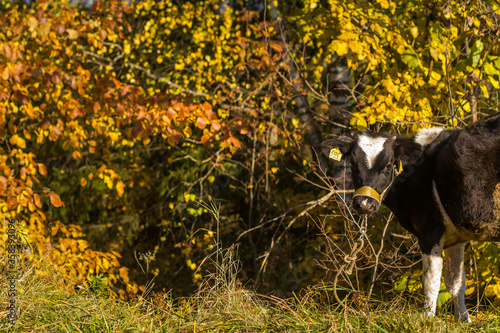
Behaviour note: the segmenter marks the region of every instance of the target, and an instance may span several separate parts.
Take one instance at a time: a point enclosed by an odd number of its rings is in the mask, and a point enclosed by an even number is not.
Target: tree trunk
[[[328,66],[328,73],[327,77],[329,90],[328,93],[328,98],[330,106],[330,119],[338,124],[349,126],[349,122],[351,118],[351,112],[350,114],[351,104],[349,101],[350,75],[347,69],[346,60],[342,58],[341,60],[336,54]],[[351,172],[350,168],[339,167],[337,168],[333,168],[327,173],[336,179],[338,188],[342,190],[352,189],[351,176]],[[350,130],[339,126],[334,126],[331,133],[340,136],[349,134]],[[346,195],[345,199],[348,203],[350,200],[350,195]]]
[[[305,88],[299,71],[289,51],[287,52],[285,60],[290,75],[289,79],[296,96],[294,100],[296,107],[296,113],[300,120],[306,127],[306,138],[313,151],[313,156],[317,156],[322,170],[326,170],[328,163],[327,157],[321,154],[319,146],[322,141],[322,137],[318,125],[314,119],[313,113],[307,101]],[[280,37],[283,45],[288,45],[288,37],[285,30],[284,23],[278,10],[272,1],[269,4],[271,18],[278,23],[278,31],[281,32]]]

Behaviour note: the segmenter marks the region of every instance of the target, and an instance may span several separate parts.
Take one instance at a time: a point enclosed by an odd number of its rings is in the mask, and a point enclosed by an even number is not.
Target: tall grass
[[[362,316],[344,312],[334,300],[331,285],[325,284],[310,287],[288,299],[283,299],[270,295],[261,295],[241,285],[238,280],[238,273],[241,267],[236,246],[223,247],[218,238],[216,253],[205,260],[214,270],[206,276],[197,292],[193,296],[174,299],[169,292],[155,293],[127,302],[109,298],[97,289],[81,288],[75,291],[68,287],[48,258],[43,258],[25,268],[20,275],[17,298],[19,308],[18,319],[14,325],[8,324],[6,308],[8,304],[7,290],[8,282],[5,274],[0,275],[1,332],[497,332],[500,328],[499,312],[491,307],[473,312],[473,324],[456,323],[449,308],[441,309],[436,318],[429,318],[423,315],[420,308],[421,300],[400,297],[385,303],[372,301],[369,308],[364,309],[366,315]],[[209,202],[208,208],[218,220],[219,206]]]

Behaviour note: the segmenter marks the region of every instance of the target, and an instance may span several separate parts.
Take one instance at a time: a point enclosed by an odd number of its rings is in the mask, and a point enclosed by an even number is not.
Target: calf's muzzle
[[[358,213],[363,215],[366,214],[371,214],[379,210],[380,204],[380,194],[372,188],[367,186],[363,186],[355,191],[353,198],[353,207]]]

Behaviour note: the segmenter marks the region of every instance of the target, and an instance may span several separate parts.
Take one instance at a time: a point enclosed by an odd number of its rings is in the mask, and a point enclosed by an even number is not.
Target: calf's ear
[[[337,139],[332,139],[324,141],[320,145],[322,153],[328,157],[333,160],[339,161],[345,159],[350,153],[351,148],[354,142],[344,142]]]
[[[416,162],[423,152],[423,148],[420,144],[415,142],[413,138],[399,137],[395,139],[394,154],[395,158],[399,158],[403,155],[407,157],[407,161],[410,163]]]

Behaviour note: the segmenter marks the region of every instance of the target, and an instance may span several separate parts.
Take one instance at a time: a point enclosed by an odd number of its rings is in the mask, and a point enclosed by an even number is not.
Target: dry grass
[[[388,302],[380,302],[372,298],[368,304],[357,302],[353,292],[347,290],[347,294],[351,295],[347,303],[366,314],[362,315],[344,311],[334,300],[332,285],[327,284],[310,287],[289,299],[281,299],[272,295],[260,295],[241,286],[236,278],[241,267],[236,246],[223,249],[218,238],[216,252],[206,259],[214,271],[205,278],[196,294],[190,297],[174,299],[169,292],[153,293],[129,302],[108,298],[102,291],[82,288],[76,292],[68,287],[48,258],[44,258],[22,270],[17,286],[18,319],[14,325],[10,325],[7,318],[8,292],[8,282],[6,273],[0,274],[0,328],[1,332],[193,332],[497,332],[500,328],[499,312],[492,307],[471,311],[473,324],[456,323],[449,307],[443,307],[435,318],[429,318],[421,313],[422,299],[401,296]],[[206,205],[218,220],[218,208],[213,201]]]
[[[373,301],[369,307],[369,315],[363,316],[346,313],[332,301],[332,285],[324,285],[311,287],[290,299],[281,299],[268,295],[260,295],[241,287],[236,279],[240,263],[237,259],[237,247],[219,250],[215,272],[206,279],[197,293],[188,298],[173,299],[169,293],[153,293],[144,299],[127,302],[107,298],[98,292],[86,289],[76,292],[70,291],[54,269],[43,277],[35,268],[25,271],[18,283],[18,293],[19,317],[15,325],[10,326],[4,317],[0,330],[12,332],[480,332],[498,331],[500,323],[497,311],[475,313],[476,317],[474,324],[457,323],[445,309],[434,319],[427,318],[421,313],[418,300],[397,300],[384,304]],[[0,297],[3,301],[1,305],[4,310],[7,305],[7,281],[4,274],[0,280]],[[37,263],[50,268],[50,261]]]

